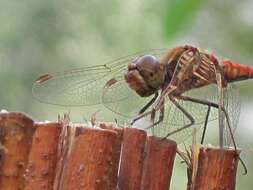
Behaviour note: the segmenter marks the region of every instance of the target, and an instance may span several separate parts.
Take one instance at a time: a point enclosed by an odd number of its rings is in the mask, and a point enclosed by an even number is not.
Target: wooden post
[[[25,190],[34,190],[32,189],[41,190],[52,190],[54,181],[56,164],[57,160],[57,151],[59,138],[62,127],[59,123],[37,123],[35,125],[37,129],[34,135],[31,150],[29,156],[29,160],[26,171],[25,175],[26,181],[26,185]]]
[[[177,145],[174,141],[159,138],[155,137],[149,137],[146,146],[145,151],[145,155],[142,180],[141,186],[141,190],[168,190],[170,184],[173,168],[174,161],[176,153]]]
[[[113,156],[117,150],[116,147],[116,143],[117,133],[111,130],[93,129],[88,128],[84,128],[81,134],[75,138],[75,141],[64,170],[62,190],[83,190],[87,189],[106,190],[113,190],[117,187],[112,187],[114,179],[110,179],[115,175],[110,174],[113,172]]]
[[[238,162],[239,155],[239,151],[235,151],[234,149],[226,149],[222,150],[215,148],[209,148],[201,147],[199,152],[196,170],[195,179],[192,180],[192,170],[188,171],[189,174],[188,179],[188,190],[208,190],[212,189],[223,190],[234,190],[236,182],[236,174]]]
[[[153,137],[148,137],[145,131],[134,128],[125,128],[123,136],[123,145],[122,149],[120,170],[119,174],[118,189],[123,190],[132,190],[136,189],[147,190],[157,190],[155,189],[164,190],[168,190],[171,178],[176,151],[177,146],[175,142],[170,140]]]
[[[172,172],[176,149],[176,143],[169,140],[165,140],[155,137],[148,137],[145,131],[133,128],[128,128],[120,129],[110,124],[104,124],[100,123],[97,128],[70,127],[67,119],[59,123],[34,123],[33,120],[23,114],[14,112],[8,113],[0,113],[0,189],[7,190],[14,190],[19,189],[30,190],[35,189],[42,190],[82,190],[86,189],[107,190],[144,190],[154,189],[167,190],[169,186]],[[204,190],[215,189],[234,190],[235,186],[237,166],[240,152],[230,149],[226,149],[222,150],[210,147],[199,147],[193,142],[192,155],[190,160],[187,154],[182,154],[189,167],[188,170],[188,190]]]
[[[121,128],[117,127],[112,124],[99,123],[99,127],[103,129],[107,129],[115,131],[117,134],[117,136],[115,144],[115,150],[113,156],[113,166],[112,170],[113,170],[112,174],[113,176],[111,177],[113,181],[112,182],[112,187],[116,187],[118,182],[118,175],[120,159],[121,150],[123,137],[123,128]]]
[[[28,159],[28,156],[32,140],[32,137],[35,130],[33,123],[33,120],[21,113],[14,112],[0,113],[0,143],[1,141],[0,148],[0,190],[11,190],[24,189],[25,181],[23,177]]]
[[[144,153],[147,135],[145,131],[134,128],[125,128],[124,130],[123,137],[123,141],[121,157],[121,161],[119,174],[118,187],[119,190],[139,190],[141,186],[142,171],[143,167],[144,157]]]

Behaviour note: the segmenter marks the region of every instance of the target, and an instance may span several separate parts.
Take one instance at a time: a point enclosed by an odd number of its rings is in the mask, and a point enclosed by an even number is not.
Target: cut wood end
[[[164,189],[168,189],[171,179],[173,168],[174,161],[176,153],[177,146],[176,142],[168,139],[160,138],[152,136],[150,136],[147,140],[145,148],[145,154],[142,173],[141,188],[141,189],[146,190],[157,189],[161,190]]]
[[[169,146],[173,146],[177,147],[177,143],[173,140],[169,139],[165,139],[160,137],[152,136],[148,136],[148,140],[153,142],[159,144],[160,147],[164,147],[164,146],[168,147]]]
[[[34,123],[32,119],[24,114],[25,113],[15,112],[1,111],[0,114],[0,124],[3,123],[13,123],[21,127],[27,127],[34,128],[36,127],[32,124]]]
[[[221,149],[216,147],[208,146],[202,146],[197,149],[192,149],[191,156],[191,163],[188,167],[188,190],[196,189],[197,190],[199,189],[204,190],[209,188],[214,189],[222,189],[229,186],[229,189],[234,189],[235,185],[236,173],[237,169],[237,165],[239,158],[240,150],[236,150],[232,148],[227,148]]]

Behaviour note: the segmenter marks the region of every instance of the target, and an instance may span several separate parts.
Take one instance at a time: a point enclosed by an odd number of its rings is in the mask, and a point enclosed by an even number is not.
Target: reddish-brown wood
[[[70,121],[69,116],[68,114],[64,114],[63,118],[59,117],[58,120],[62,127],[61,132],[59,136],[58,146],[57,151],[57,162],[55,168],[55,173],[53,190],[61,190],[63,189],[62,185],[63,185],[62,181],[63,177],[63,173],[65,164],[67,161],[69,150],[71,149],[70,146],[73,140],[72,140],[74,135],[75,129],[75,128],[70,126],[69,123]]]
[[[86,189],[107,190],[116,190],[116,185],[118,185],[118,190],[147,190],[152,189],[167,190],[169,186],[176,149],[176,143],[169,140],[164,140],[154,137],[148,137],[145,131],[133,128],[119,129],[113,124],[97,123],[94,120],[93,124],[101,128],[69,127],[69,118],[59,123],[34,123],[33,120],[20,113],[11,112],[9,113],[0,113],[0,190],[16,190],[20,189],[30,190],[35,189],[42,190],[82,190]],[[201,147],[200,150],[196,144],[192,150],[192,158],[189,160],[189,154],[185,154],[184,157],[189,167],[188,172],[188,190],[204,190],[215,189],[234,190],[235,186],[237,166],[240,152],[230,149],[226,149],[222,150],[210,147]],[[118,175],[120,154],[121,156],[119,175]]]
[[[25,180],[23,176],[27,162],[33,134],[35,130],[33,123],[33,120],[21,113],[12,112],[8,113],[0,113],[0,143],[1,141],[0,150],[0,190],[12,190],[23,189]]]
[[[116,140],[117,136],[116,132],[111,130],[95,129],[85,128],[81,134],[76,137],[74,144],[68,159],[67,164],[64,171],[62,190],[84,190],[88,189],[93,190],[113,190],[117,187],[112,187],[113,179],[110,178],[114,176],[110,173],[113,172],[113,156],[116,149]]]
[[[58,123],[38,123],[34,125],[36,126],[36,131],[34,135],[31,150],[29,156],[29,160],[25,174],[26,182],[25,190],[53,190],[53,185],[55,174],[55,170],[57,159],[57,152],[59,137],[61,130],[61,125]]]
[[[145,152],[146,157],[145,155],[143,170],[143,174],[141,184],[141,190],[168,190],[170,184],[173,168],[174,161],[176,153],[177,146],[176,142],[169,140],[165,139],[163,140],[160,138],[155,137],[151,136],[153,137],[149,137],[146,145]]]
[[[117,127],[112,124],[105,123],[101,123],[100,122],[99,127],[103,129],[107,129],[115,131],[117,134],[116,143],[115,141],[115,146],[116,150],[114,151],[113,158],[113,168],[112,177],[113,181],[112,183],[112,187],[116,187],[118,182],[118,175],[119,165],[121,150],[122,143],[123,137],[123,128],[121,128]]]
[[[188,190],[208,190],[212,189],[223,190],[234,190],[236,181],[236,174],[239,156],[239,151],[235,151],[234,149],[226,149],[222,150],[215,148],[209,148],[201,147],[199,152],[196,175],[195,179],[190,183],[188,183]],[[191,175],[187,177],[190,182],[191,179]]]
[[[144,157],[144,152],[146,141],[147,135],[145,131],[134,128],[125,128],[124,130],[123,139],[123,143],[121,157],[121,161],[119,174],[118,187],[121,190],[136,190],[140,189],[141,183],[143,165]]]

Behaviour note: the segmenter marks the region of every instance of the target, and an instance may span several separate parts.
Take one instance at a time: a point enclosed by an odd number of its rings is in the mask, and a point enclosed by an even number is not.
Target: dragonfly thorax
[[[128,84],[128,86],[132,89],[136,91],[136,93],[143,97],[149,96],[159,90],[163,84],[165,79],[165,68],[163,64],[159,63],[158,59],[154,56],[150,55],[144,55],[133,60],[133,62],[128,65],[128,69],[126,73],[125,74],[125,79]]]

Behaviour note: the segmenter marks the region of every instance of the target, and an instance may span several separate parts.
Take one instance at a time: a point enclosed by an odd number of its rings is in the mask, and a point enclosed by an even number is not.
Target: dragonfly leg
[[[155,115],[157,111],[156,109],[153,109],[147,112],[141,114],[134,118],[130,124],[132,125],[137,121],[142,118],[148,115],[152,115],[150,117],[150,119],[152,123],[151,125],[145,128],[146,129],[152,128],[153,127],[163,121],[164,115],[164,101],[163,104],[160,106],[159,111],[159,116],[158,121],[154,122],[155,118]]]
[[[200,104],[209,106],[214,108],[219,109],[219,105],[216,103],[205,100],[203,100],[199,99],[186,96],[178,96],[177,98],[185,101],[189,101]],[[237,148],[233,134],[230,121],[228,114],[224,107],[221,107],[221,109],[225,116],[228,126],[229,132],[231,136],[232,142],[236,150]]]
[[[215,103],[207,101],[208,100],[203,100],[190,97],[184,96],[180,96],[176,98],[187,101],[189,101],[200,104],[209,106],[208,107],[208,110],[212,107],[218,109],[219,107],[219,105]],[[231,136],[232,142],[234,146],[235,150],[237,150],[237,148],[233,134],[229,117],[227,112],[224,107],[221,107],[222,110],[225,115],[226,120],[228,125],[229,132]],[[247,173],[247,168],[243,160],[239,157],[239,161],[240,161],[244,169],[244,173],[242,174],[246,175]],[[205,130],[207,122],[208,122],[208,118],[210,111],[208,111],[205,122],[204,130]],[[205,135],[203,131],[202,136],[202,140],[204,135]]]
[[[134,118],[132,120],[130,124],[131,125],[132,125],[137,121],[140,119],[141,119],[146,116],[152,114],[153,110],[152,108],[152,110],[142,113],[138,115]]]
[[[186,111],[176,100],[174,97],[170,97],[171,102],[187,117],[189,119],[190,123],[185,125],[186,126],[184,126],[173,131],[167,134],[164,138],[166,138],[171,135],[181,131],[185,129],[190,127],[191,126],[195,123],[195,121],[191,114]]]
[[[146,130],[156,126],[157,125],[163,121],[164,117],[164,101],[160,109],[159,110],[159,117],[157,121],[152,123],[151,125],[145,128]],[[154,121],[154,116],[153,118],[151,113],[151,121]],[[154,113],[157,111],[153,109]]]
[[[161,103],[158,108],[152,108],[150,111],[144,112],[140,114],[135,118],[132,120],[131,125],[132,125],[138,120],[148,115],[150,115],[150,120],[152,123],[151,125],[145,128],[146,130],[153,127],[157,125],[161,122],[163,121],[164,117],[164,100],[162,100]],[[156,93],[156,95],[152,98],[150,102],[143,107],[142,109],[146,107],[147,107],[146,109],[151,106],[152,103],[157,99],[158,95],[158,93]],[[153,121],[155,120],[156,112],[159,111],[159,117],[157,121]]]
[[[131,121],[130,125],[133,125],[135,122],[144,117],[151,114],[151,119],[152,122],[152,117],[154,118],[156,116],[152,116],[153,115],[154,115],[157,110],[160,110],[160,106],[161,108],[160,104],[158,109],[153,108],[149,111],[145,112],[159,97],[157,96],[159,95],[158,92],[156,92],[154,97],[140,110],[138,115]]]
[[[154,106],[154,109],[158,110],[161,105],[164,98],[165,97],[172,95],[180,86],[184,80],[188,76],[190,72],[188,71],[192,70],[192,67],[200,64],[200,54],[198,50],[190,48],[190,49],[183,51],[178,59],[173,72],[172,76],[168,85],[165,89],[163,89],[160,96],[157,100]]]
[[[208,108],[207,113],[205,119],[204,126],[201,139],[201,144],[205,143],[204,142],[205,135],[206,133],[207,125],[210,113],[211,108],[212,107],[208,105]]]
[[[139,111],[139,114],[142,114],[143,113],[154,103],[158,96],[158,92],[156,92],[154,97]]]

